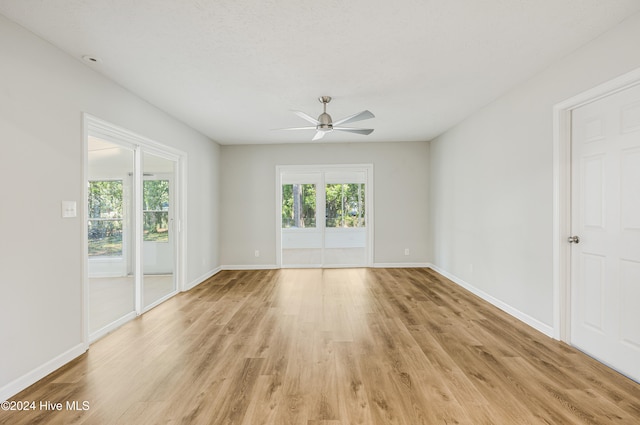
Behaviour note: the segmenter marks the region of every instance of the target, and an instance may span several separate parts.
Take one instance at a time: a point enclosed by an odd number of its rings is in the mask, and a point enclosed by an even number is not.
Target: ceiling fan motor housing
[[[332,123],[332,119],[330,115],[328,113],[324,112],[318,118],[319,124],[317,125],[317,129],[323,131],[327,131],[332,129],[333,127]]]
[[[323,103],[323,112],[318,118],[318,124],[316,128],[319,131],[323,131],[327,132],[333,130],[332,120],[331,116],[326,112],[326,105],[333,99],[329,96],[320,96],[318,99],[319,102]]]

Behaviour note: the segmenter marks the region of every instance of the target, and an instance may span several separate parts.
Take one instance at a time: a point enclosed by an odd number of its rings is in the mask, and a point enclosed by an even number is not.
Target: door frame
[[[281,233],[282,219],[282,193],[281,182],[283,172],[298,173],[321,173],[342,170],[363,170],[367,173],[365,190],[366,232],[367,244],[366,259],[364,267],[372,267],[373,263],[374,241],[374,177],[374,169],[373,164],[335,164],[317,165],[276,165],[276,177],[275,181],[276,203],[275,225],[276,239],[276,268],[282,268],[282,237]],[[323,230],[323,246],[325,236]]]
[[[134,171],[133,180],[136,193],[134,200],[134,213],[137,217],[134,223],[134,233],[140,236],[142,228],[142,185],[143,177],[142,156],[143,152],[159,156],[176,162],[173,181],[174,193],[174,229],[175,238],[173,258],[175,266],[174,273],[176,288],[175,293],[184,291],[186,280],[186,228],[187,156],[186,152],[163,144],[118,126],[87,113],[83,113],[82,143],[83,157],[83,186],[88,180],[88,138],[90,133],[101,135],[113,142],[131,148],[134,153]],[[88,263],[88,231],[87,227],[88,215],[87,207],[88,199],[87,191],[83,189],[83,200],[79,210],[83,212],[82,247],[84,256],[82,264],[82,275],[83,284],[82,288],[83,310],[82,332],[85,349],[89,348],[90,343],[96,340],[155,306],[156,304],[144,308],[140,292],[142,288],[136,283],[136,297],[135,314],[127,315],[93,336],[89,334],[89,286]],[[142,248],[142,238],[136,237],[132,245],[132,250],[136,258],[141,258]],[[136,280],[141,279],[142,263],[137,260],[134,265]]]
[[[571,154],[571,114],[573,110],[590,103],[640,84],[640,68],[638,68],[556,104],[553,109],[553,287],[553,338],[571,344],[571,247],[567,240],[571,233],[571,183],[572,177]]]

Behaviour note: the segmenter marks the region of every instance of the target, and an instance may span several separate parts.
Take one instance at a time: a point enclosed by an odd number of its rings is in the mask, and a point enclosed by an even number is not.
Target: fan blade
[[[314,129],[315,131],[316,127],[314,126],[310,126],[308,127],[303,127],[289,128],[285,128],[273,129],[276,130],[309,130]]]
[[[373,118],[375,117],[374,114],[367,110],[360,112],[350,116],[337,121],[333,123],[334,127],[342,124]]]
[[[318,125],[319,123],[319,121],[305,113],[300,111],[291,111],[295,114],[301,118],[309,122],[315,124],[313,125]]]
[[[374,129],[353,128],[345,127],[335,127],[334,125],[333,130],[334,130],[350,132],[364,135],[368,135],[372,133]]]
[[[326,132],[322,131],[317,131],[316,135],[312,138],[312,141],[315,141],[320,139],[323,138]]]

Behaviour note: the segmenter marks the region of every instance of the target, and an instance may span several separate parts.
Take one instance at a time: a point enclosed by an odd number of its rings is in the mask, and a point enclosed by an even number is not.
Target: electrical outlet
[[[260,256],[260,252],[259,250],[255,250],[254,255],[256,256],[254,257],[258,257]]]
[[[405,248],[404,253],[405,257],[406,256],[410,255],[410,251],[409,248]]]

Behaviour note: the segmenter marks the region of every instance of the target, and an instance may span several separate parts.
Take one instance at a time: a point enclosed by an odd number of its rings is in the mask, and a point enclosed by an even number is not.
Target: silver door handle
[[[573,243],[578,244],[580,242],[580,238],[577,236],[572,236],[568,237],[568,243]]]

